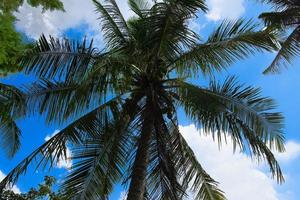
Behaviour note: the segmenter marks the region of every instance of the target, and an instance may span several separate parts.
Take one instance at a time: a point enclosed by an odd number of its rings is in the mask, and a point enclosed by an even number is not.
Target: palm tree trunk
[[[143,126],[141,132],[141,136],[139,140],[138,148],[136,153],[130,185],[127,200],[143,200],[146,186],[146,184],[147,168],[149,160],[149,154],[148,152],[152,134],[153,125],[153,121],[154,121],[151,113],[149,109],[146,108],[146,112],[144,117]]]

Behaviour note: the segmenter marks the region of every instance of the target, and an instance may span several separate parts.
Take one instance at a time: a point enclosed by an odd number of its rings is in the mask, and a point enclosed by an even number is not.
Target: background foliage
[[[5,76],[10,73],[14,73],[20,71],[20,67],[17,62],[18,59],[26,49],[30,48],[31,46],[28,41],[25,40],[21,33],[18,32],[15,27],[14,24],[17,19],[14,17],[13,13],[18,10],[18,8],[25,2],[22,0],[2,0],[0,3],[0,25],[1,23],[0,30],[0,77]],[[50,0],[52,1],[44,0],[27,0],[27,3],[33,7],[42,6],[44,11],[47,10],[55,10],[55,9],[63,11],[63,3],[59,0]]]
[[[11,190],[7,190],[0,194],[0,200],[43,200],[47,199],[52,200],[67,200],[67,198],[62,196],[59,192],[54,192],[53,189],[56,183],[56,179],[54,177],[50,176],[45,176],[44,178],[44,182],[38,185],[38,188],[32,188],[26,193],[18,194]]]

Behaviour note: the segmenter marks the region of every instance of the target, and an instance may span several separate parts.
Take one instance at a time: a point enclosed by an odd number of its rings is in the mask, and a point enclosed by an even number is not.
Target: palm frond
[[[295,56],[300,55],[300,41],[299,43],[300,37],[300,26],[298,26],[298,27],[294,29],[290,35],[281,43],[281,46],[275,58],[271,64],[263,73],[265,74],[274,73],[279,73],[283,66],[287,68],[288,64],[290,64],[292,60]]]
[[[171,136],[169,128],[166,123],[161,111],[160,112],[159,108],[155,114],[156,118],[154,128],[154,133],[152,143],[150,149],[150,160],[148,172],[147,185],[147,189],[150,199],[164,199],[177,200],[182,199],[185,195],[185,191],[180,182],[180,176],[176,167],[176,158],[178,155],[173,151],[171,141]]]
[[[98,58],[93,67],[85,72],[84,76],[81,77],[76,80],[62,81],[52,81],[45,79],[41,79],[24,88],[27,98],[27,102],[30,112],[38,112],[41,114],[47,113],[47,123],[54,121],[60,123],[79,116],[87,110],[95,108],[105,101],[108,96],[112,96],[124,94],[130,90],[129,84],[132,80],[130,75],[132,74],[131,70],[126,61],[122,61],[122,54],[110,52],[103,56]]]
[[[17,125],[14,119],[10,116],[5,113],[1,113],[0,120],[0,136],[1,140],[0,144],[2,148],[2,150],[4,150],[9,157],[13,157],[19,149],[21,145],[20,143],[21,131]]]
[[[172,68],[177,70],[181,74],[186,74],[195,76],[199,75],[199,71],[205,74],[210,74],[215,70],[219,71],[227,67],[235,61],[245,58],[255,53],[255,52],[264,50],[269,51],[276,49],[277,47],[276,39],[274,30],[268,29],[256,31],[256,25],[251,21],[238,20],[233,22],[225,21],[211,34],[205,43],[197,45],[193,48],[180,55],[168,65]]]
[[[215,118],[221,116],[225,119],[227,113],[234,113],[241,120],[254,130],[265,143],[269,143],[270,148],[274,148],[279,151],[283,151],[283,143],[284,137],[282,132],[283,124],[283,118],[281,113],[271,112],[275,107],[275,103],[272,99],[265,97],[261,97],[261,91],[257,88],[247,87],[237,84],[235,77],[229,77],[222,85],[215,81],[211,81],[209,88],[201,88],[185,82],[184,90],[180,94],[187,114],[200,126],[202,125],[206,131],[217,132],[227,132],[229,126],[225,123],[227,119],[222,120],[220,117],[217,122]]]
[[[19,117],[24,115],[25,111],[25,94],[14,86],[5,84],[4,83],[0,83],[0,103],[3,105],[0,107],[9,107],[9,114],[15,117]]]
[[[235,149],[237,145],[246,152],[247,152],[246,148],[252,150],[251,144],[247,147],[244,138],[248,139],[249,136],[242,127],[237,127],[235,121],[231,120],[229,116],[233,116],[239,120],[251,130],[255,137],[259,138],[261,142],[270,148],[275,149],[280,152],[284,151],[284,136],[282,132],[282,126],[283,116],[279,113],[271,112],[275,107],[274,100],[260,96],[260,90],[250,87],[243,87],[237,84],[234,78],[229,78],[221,85],[214,81],[210,85],[209,89],[205,89],[185,83],[183,91],[179,91],[180,93],[181,100],[188,116],[192,119],[199,128],[203,128],[205,132],[213,134],[213,138],[217,137],[219,144],[222,143],[222,137],[226,137],[226,133],[230,135]],[[269,162],[272,174],[280,181],[282,177],[282,174],[272,170],[274,166],[274,162]],[[268,160],[268,155],[264,155],[265,149],[259,149]],[[258,153],[254,153],[258,159],[262,156]]]
[[[40,114],[46,113],[46,122],[50,123],[54,121],[60,123],[75,117],[92,108],[99,106],[105,100],[107,89],[107,83],[105,77],[97,77],[100,79],[96,80],[88,79],[88,81],[78,83],[71,83],[51,81],[46,80],[42,79],[32,84],[26,88],[27,100],[28,107],[30,112],[33,113],[37,112]]]
[[[185,7],[178,2],[182,1],[172,1],[168,2],[164,2],[158,3],[153,6],[151,10],[151,14],[146,21],[147,25],[151,28],[150,33],[150,41],[155,44],[154,48],[155,52],[154,53],[160,58],[167,60],[173,59],[173,56],[178,54],[182,52],[184,47],[188,48],[194,45],[197,40],[199,39],[196,33],[193,32],[188,26],[187,21],[192,17],[190,13],[186,13]]]
[[[278,183],[283,183],[284,181],[283,172],[282,172],[278,162],[272,152],[267,145],[260,137],[256,135],[255,131],[249,127],[249,126],[232,114],[232,115],[228,114],[228,120],[229,122],[230,120],[233,125],[231,129],[236,130],[240,128],[243,130],[244,135],[244,139],[248,142],[249,146],[248,153],[249,151],[252,157],[252,155],[258,158],[258,162],[260,158],[261,158],[265,159],[268,163],[273,178],[277,178],[276,179]]]
[[[16,120],[24,116],[26,108],[25,101],[25,97],[23,93],[13,86],[7,85],[0,82],[0,129],[1,147],[6,151],[8,156],[11,157],[16,153],[20,146],[20,140],[21,132],[17,125],[15,121]]]
[[[263,13],[258,17],[263,20],[267,26],[273,26],[278,27],[283,29],[284,27],[291,26],[295,25],[300,23],[300,19],[299,8],[290,8],[282,11],[276,12],[267,12]]]
[[[99,54],[93,46],[93,40],[87,45],[86,39],[81,43],[65,39],[61,41],[52,37],[51,36],[49,42],[43,34],[33,49],[28,51],[21,59],[20,65],[24,67],[26,73],[34,74],[39,77],[50,79],[56,78],[57,79],[64,79],[69,80],[71,77],[75,79],[84,75],[85,71],[89,69],[92,65],[95,60],[95,56]]]
[[[285,8],[290,6],[299,5],[300,7],[300,5],[299,1],[295,0],[259,0],[265,3],[267,3],[271,4],[277,8],[278,9],[279,9]]]
[[[283,67],[287,68],[289,64],[291,64],[292,59],[300,54],[300,45],[299,41],[300,37],[300,15],[299,13],[300,9],[300,5],[299,1],[295,0],[269,0],[268,3],[273,3],[275,7],[275,11],[262,13],[259,17],[263,20],[268,27],[274,28],[279,30],[283,34],[280,38],[280,47],[278,52],[272,63],[268,67],[263,73],[265,74],[274,73],[279,73]]]
[[[0,183],[0,191],[7,187],[7,186],[15,184],[18,179],[20,175],[25,173],[29,165],[34,161],[38,160],[37,168],[41,166],[46,168],[49,163],[51,167],[62,158],[66,158],[66,153],[67,145],[73,145],[80,144],[84,142],[85,138],[94,137],[100,134],[100,127],[105,125],[111,118],[111,115],[116,112],[116,109],[120,101],[120,96],[110,100],[103,104],[99,107],[73,122],[50,139],[38,148],[17,165]]]
[[[177,155],[178,159],[176,168],[177,167],[181,177],[182,185],[186,188],[191,188],[195,195],[195,199],[204,200],[226,200],[224,192],[219,189],[218,184],[214,179],[210,177],[200,164],[194,154],[192,150],[187,143],[179,131],[177,126],[173,121],[172,134],[172,148],[173,152]]]
[[[81,145],[74,148],[73,155],[73,159],[78,161],[73,166],[71,171],[63,185],[64,190],[68,193],[69,191],[75,198],[82,199],[106,199],[113,189],[114,184],[122,178],[124,169],[126,165],[126,159],[129,154],[128,149],[131,149],[132,143],[130,139],[132,136],[132,129],[136,128],[134,124],[131,123],[139,109],[137,105],[137,99],[130,100],[122,106],[123,110],[115,113],[116,115],[115,119],[106,124],[106,125],[100,129],[101,135],[89,139]]]
[[[70,111],[69,107],[74,104],[74,99],[81,93],[80,99],[78,99],[81,103],[76,106],[76,108],[81,110],[90,108],[88,106],[90,103],[90,98],[89,98],[92,94],[87,90],[85,90],[86,93],[83,92],[80,87],[82,86],[75,83],[72,84],[70,83],[51,81],[44,79],[38,81],[25,88],[26,93],[28,97],[27,98],[27,102],[29,109],[29,111],[33,114],[37,112],[40,114],[47,114],[46,120],[48,123],[54,120],[58,122],[62,122],[68,119],[68,115]],[[72,113],[80,113],[73,111],[72,109]],[[89,87],[84,89],[90,89]]]
[[[150,9],[150,3],[146,0],[128,0],[128,3],[130,8],[137,16],[141,18],[145,18]]]
[[[207,8],[206,1],[204,0],[167,0],[165,1],[171,4],[175,4],[179,7],[180,7],[181,11],[186,13],[186,15],[196,15],[196,12],[200,10],[204,11],[202,12],[207,12],[208,10],[208,6]]]
[[[96,7],[96,10],[100,15],[99,19],[101,20],[101,25],[104,36],[105,39],[108,47],[113,48],[119,48],[123,46],[127,43],[129,35],[127,24],[122,15],[115,1],[116,0],[106,0],[104,5],[96,0],[93,0],[94,3]]]

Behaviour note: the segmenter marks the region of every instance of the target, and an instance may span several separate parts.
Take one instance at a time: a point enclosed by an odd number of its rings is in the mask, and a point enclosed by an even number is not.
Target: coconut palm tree
[[[38,167],[52,166],[67,154],[67,148],[71,148],[73,165],[62,186],[62,190],[78,199],[107,199],[117,183],[123,183],[128,190],[127,200],[156,199],[184,199],[189,189],[193,191],[196,199],[210,200],[225,199],[225,195],[218,187],[218,183],[204,170],[178,128],[177,112],[178,108],[183,108],[187,116],[199,129],[213,136],[220,144],[225,138],[233,140],[234,147],[248,153],[259,160],[264,159],[268,162],[272,174],[279,183],[283,181],[282,172],[270,149],[284,151],[283,143],[282,122],[283,118],[280,113],[273,112],[275,105],[272,99],[262,97],[259,88],[244,87],[231,77],[222,83],[212,80],[208,86],[198,86],[188,82],[189,78],[210,77],[213,73],[224,69],[235,61],[244,58],[260,50],[270,50],[276,48],[276,38],[272,29],[256,30],[257,26],[250,21],[238,20],[234,22],[225,21],[205,40],[200,40],[200,36],[190,29],[188,23],[200,10],[205,12],[207,8],[203,0],[166,0],[158,2],[149,2],[145,0],[129,0],[129,6],[135,14],[131,19],[125,20],[114,0],[108,0],[103,3],[93,0],[99,14],[106,46],[101,52],[93,47],[93,42],[85,40],[81,43],[51,38],[47,40],[43,35],[34,50],[26,55],[21,63],[27,73],[36,75],[40,80],[25,89],[27,106],[30,112],[38,112],[46,115],[47,122],[65,123],[71,121],[67,126],[28,156],[13,169],[1,183],[2,189],[8,185],[13,184],[34,160],[38,160]]]
[[[300,55],[300,2],[297,0],[263,0],[266,2],[273,4],[276,10],[272,12],[268,12],[260,14],[260,18],[264,20],[267,26],[275,27],[282,31],[283,35],[280,48],[275,58],[271,64],[264,72],[265,74],[270,73],[278,73],[283,67],[287,67],[292,61],[293,57]]]

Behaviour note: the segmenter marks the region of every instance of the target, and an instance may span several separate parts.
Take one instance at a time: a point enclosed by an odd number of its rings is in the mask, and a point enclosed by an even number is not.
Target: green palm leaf
[[[49,42],[43,34],[36,45],[32,50],[28,50],[25,56],[23,56],[20,63],[25,69],[25,73],[32,73],[38,76],[50,79],[55,78],[61,78],[68,79],[83,76],[85,71],[89,69],[89,67],[93,62],[97,54],[96,49],[92,48],[93,42],[92,40],[88,46],[86,45],[87,41],[85,39],[82,44],[78,42],[70,41],[66,39],[61,41],[52,37],[51,36]]]
[[[281,68],[284,67],[288,68],[287,67],[288,64],[291,64],[292,59],[298,55],[300,55],[300,45],[299,41],[300,37],[300,26],[299,26],[295,29],[294,29],[292,33],[282,42],[281,47],[278,52],[275,58],[271,64],[263,73],[265,74],[272,73],[276,73],[280,72]]]
[[[49,163],[51,167],[58,161],[62,158],[66,158],[66,154],[67,144],[72,145],[80,144],[84,142],[85,138],[94,137],[100,134],[100,127],[105,125],[109,119],[112,114],[111,112],[116,112],[116,107],[120,101],[119,97],[110,100],[103,104],[103,105],[81,117],[73,122],[50,139],[39,147],[22,161],[1,181],[0,186],[0,192],[10,184],[14,184],[17,180],[21,174],[25,173],[29,165],[36,160],[38,160],[37,169],[39,166],[46,167]]]
[[[126,160],[129,155],[128,149],[131,149],[133,142],[131,141],[132,131],[137,127],[132,121],[139,110],[138,106],[136,104],[139,99],[140,98],[136,97],[124,103],[119,109],[124,109],[122,110],[114,111],[114,119],[110,121],[100,128],[98,136],[89,138],[82,144],[75,146],[72,158],[76,161],[70,173],[64,182],[63,187],[66,193],[70,193],[78,199],[97,199],[101,198],[106,199],[113,189],[113,186],[122,178],[126,164]]]
[[[101,5],[103,4],[97,1],[98,0],[93,0],[94,3],[96,7],[96,11],[100,14],[100,18],[102,25],[102,30],[107,43],[107,46],[111,48],[122,47],[127,41],[129,36],[128,29],[126,22],[121,14],[119,9],[115,1],[116,0],[108,0],[104,2],[107,4]]]
[[[259,17],[264,21],[267,26],[273,29],[278,29],[281,33],[281,37],[280,48],[275,58],[268,68],[263,72],[264,74],[275,73],[279,73],[283,67],[288,67],[294,57],[298,56],[300,51],[300,46],[299,42],[300,34],[299,32],[300,28],[300,5],[299,1],[293,0],[289,1],[283,0],[277,0],[271,1],[271,0],[266,3],[273,3],[276,9],[275,11],[271,12],[262,13]]]
[[[137,16],[141,18],[145,18],[146,17],[148,13],[147,12],[150,8],[150,3],[146,0],[128,0],[128,3],[130,8]]]
[[[265,50],[269,51],[277,48],[276,35],[274,31],[270,29],[260,30],[262,31],[256,31],[257,25],[250,21],[238,20],[234,22],[225,21],[211,34],[206,42],[197,45],[189,50],[178,56],[170,65],[172,69],[176,69],[181,74],[189,75],[193,74],[198,75],[199,71],[205,74],[210,74],[215,70],[219,71],[225,68],[237,60],[245,58],[257,51]]]
[[[180,182],[180,175],[176,165],[177,165],[176,152],[173,151],[171,141],[171,135],[169,127],[168,127],[162,114],[159,110],[157,110],[155,123],[154,134],[154,138],[150,148],[150,167],[148,173],[149,178],[147,184],[147,189],[150,199],[168,199],[177,200],[181,199],[186,196],[184,188]]]
[[[223,191],[220,190],[216,181],[207,174],[198,161],[194,154],[192,150],[181,134],[176,126],[173,129],[173,137],[172,135],[173,150],[176,154],[181,155],[178,160],[177,164],[182,174],[181,176],[183,181],[182,183],[187,189],[191,185],[193,193],[196,195],[194,199],[205,200],[226,200]]]
[[[282,8],[287,7],[285,6],[296,5],[300,5],[298,1],[296,0],[260,0],[263,2],[267,3],[272,4],[279,9]]]
[[[261,97],[258,89],[248,87],[244,88],[236,83],[234,78],[229,78],[221,85],[215,82],[211,83],[208,89],[201,88],[187,83],[182,84],[179,90],[182,103],[188,115],[199,127],[204,129],[206,133],[212,133],[213,138],[217,138],[218,142],[222,143],[222,138],[229,134],[234,143],[234,150],[237,145],[245,152],[251,152],[259,159],[262,157],[268,161],[272,174],[276,177],[279,182],[283,182],[283,175],[272,153],[268,148],[275,149],[280,152],[284,151],[283,143],[284,139],[282,132],[282,122],[283,118],[280,113],[271,113],[270,110],[274,109],[274,102],[268,98]],[[258,143],[265,145],[254,148],[251,143],[247,144],[245,140],[252,140],[254,137]],[[248,129],[250,130],[253,135],[249,135]],[[236,126],[241,123],[244,126]]]
[[[26,108],[25,101],[25,97],[23,93],[13,86],[7,85],[0,82],[0,130],[1,146],[7,153],[11,157],[16,153],[20,146],[20,140],[21,132],[17,125],[15,121],[25,115]]]
[[[279,12],[269,12],[263,13],[258,17],[262,19],[263,19],[266,24],[269,25],[277,26],[283,28],[284,26],[288,26],[293,25],[299,23],[300,19],[299,8],[290,8]]]

